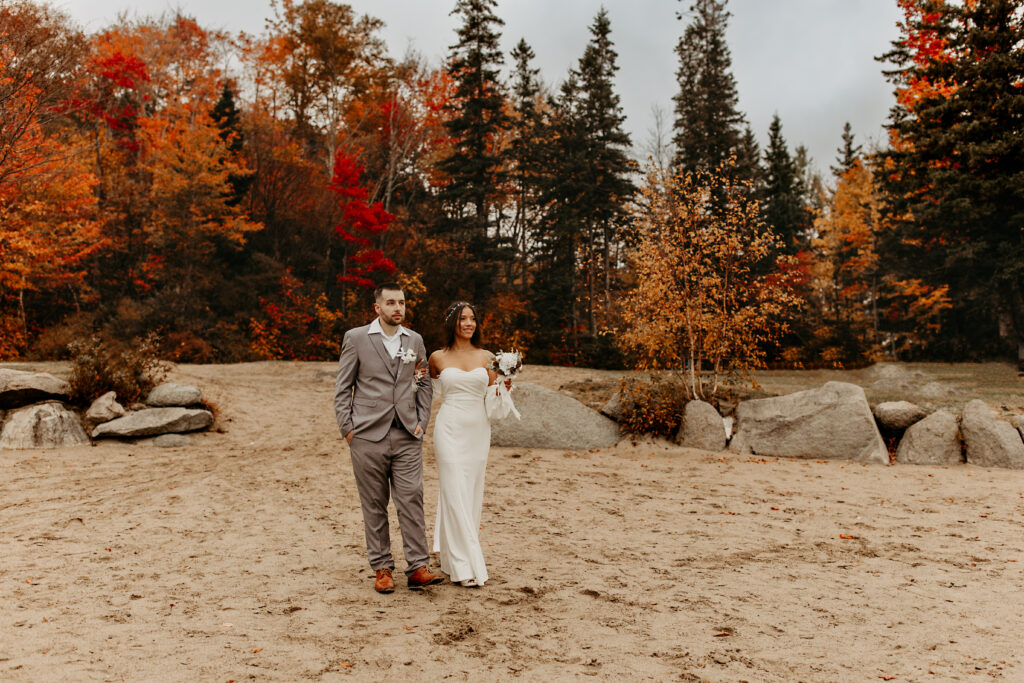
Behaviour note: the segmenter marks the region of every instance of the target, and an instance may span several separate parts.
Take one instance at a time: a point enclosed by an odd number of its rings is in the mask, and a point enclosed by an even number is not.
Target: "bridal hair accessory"
[[[518,419],[522,418],[514,404],[510,394],[510,390],[505,383],[516,377],[522,368],[523,354],[514,348],[510,353],[500,351],[491,358],[488,368],[499,376],[494,393],[488,392],[488,403],[487,408],[489,417],[493,419],[501,419],[507,417],[510,413]]]
[[[444,323],[447,325],[455,315],[457,315],[464,308],[471,305],[465,301],[457,301],[450,306],[446,312],[444,318]]]

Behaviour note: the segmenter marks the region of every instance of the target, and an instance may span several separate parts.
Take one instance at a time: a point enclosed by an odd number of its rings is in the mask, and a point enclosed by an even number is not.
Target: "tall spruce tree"
[[[556,99],[550,103],[551,114],[547,129],[544,162],[547,183],[543,197],[545,213],[536,236],[533,298],[540,325],[536,339],[555,350],[554,361],[596,363],[608,362],[615,352],[598,333],[599,321],[610,313],[610,301],[617,284],[618,251],[635,189],[631,179],[630,139],[623,129],[624,118],[614,86],[617,56],[610,40],[611,28],[607,12],[601,9],[590,27],[592,36],[575,70],[571,70]]]
[[[455,84],[454,96],[449,106],[452,115],[445,125],[453,141],[453,154],[440,162],[439,167],[448,180],[439,195],[446,214],[437,227],[464,247],[468,253],[466,289],[476,301],[485,301],[492,290],[499,261],[509,257],[508,253],[499,251],[498,220],[495,209],[496,198],[505,179],[502,155],[497,148],[497,139],[510,125],[505,109],[505,91],[498,74],[505,59],[499,47],[500,34],[497,29],[505,23],[492,12],[497,0],[458,0],[452,14],[461,15],[463,22],[457,31],[458,42],[452,46],[448,72]]]
[[[842,135],[842,146],[837,149],[836,165],[829,167],[836,179],[840,177],[852,168],[855,162],[861,157],[862,145],[854,145],[854,136],[850,122],[844,124]]]
[[[587,239],[588,247],[584,264],[587,283],[587,330],[592,339],[597,335],[597,316],[600,308],[606,317],[610,312],[615,266],[620,231],[629,220],[629,203],[636,189],[630,177],[631,165],[629,158],[630,138],[623,128],[625,118],[614,85],[617,54],[610,39],[611,27],[607,11],[603,8],[598,12],[590,29],[592,37],[579,61],[578,72],[586,134],[587,156],[589,160],[587,194],[581,198],[588,219]]]
[[[903,35],[881,59],[896,65],[887,75],[896,88],[897,103],[891,111],[889,129],[894,145],[880,155],[886,171],[881,176],[894,229],[883,251],[887,269],[897,278],[921,282],[932,290],[948,285],[952,308],[943,318],[928,353],[945,358],[966,358],[1015,353],[1024,365],[1024,210],[1024,32],[1024,0],[991,0],[963,3],[917,0],[905,4],[906,18],[900,27]]]
[[[783,136],[780,118],[775,114],[769,128],[768,146],[765,151],[764,166],[765,177],[764,192],[764,218],[780,237],[784,253],[795,253],[805,242],[809,219],[804,197],[803,182]]]
[[[686,171],[713,170],[719,167],[732,155],[738,156],[743,140],[744,117],[738,110],[737,86],[731,71],[731,57],[725,34],[730,13],[726,9],[727,0],[698,0],[689,8],[693,18],[675,48],[680,63],[676,74],[680,92],[675,97],[675,127],[676,165]]]
[[[543,203],[545,209],[533,243],[534,276],[532,297],[538,324],[535,337],[537,344],[549,354],[545,361],[562,363],[574,361],[579,344],[580,299],[577,280],[577,254],[582,243],[587,218],[583,199],[590,193],[589,154],[586,125],[577,73],[570,71],[557,96],[549,102],[550,116],[546,124],[546,144],[540,148],[545,167]]]
[[[545,167],[542,151],[545,133],[543,114],[539,106],[541,89],[538,70],[531,65],[536,53],[522,38],[510,54],[515,65],[512,77],[511,93],[513,114],[511,122],[511,140],[507,151],[510,185],[512,189],[513,214],[510,226],[510,240],[516,257],[508,261],[509,274],[506,278],[521,291],[525,291],[528,285],[528,252],[540,217]]]

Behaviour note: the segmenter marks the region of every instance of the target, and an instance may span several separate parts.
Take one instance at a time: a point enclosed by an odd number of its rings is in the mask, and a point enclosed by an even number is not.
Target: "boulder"
[[[961,421],[961,430],[963,437],[967,462],[984,467],[999,467],[1017,469],[1024,469],[1024,442],[1019,431],[1009,423],[998,419],[993,411],[980,398],[971,401],[965,406]]]
[[[622,400],[621,390],[616,390],[606,404],[601,408],[600,413],[613,420],[620,423],[623,418],[626,407]]]
[[[162,383],[151,390],[145,400],[146,405],[160,407],[173,407],[177,406],[184,407],[195,405],[201,403],[201,392],[197,387],[189,385],[181,385],[174,383]]]
[[[900,433],[926,417],[925,411],[915,404],[905,401],[897,401],[895,402],[884,402],[877,405],[874,409],[873,413],[880,427],[886,430]]]
[[[95,438],[108,436],[113,437],[136,437],[193,431],[207,428],[213,423],[213,416],[209,411],[198,409],[190,409],[179,407],[167,407],[165,408],[153,408],[132,412],[127,415],[99,425],[93,429],[92,436]]]
[[[531,383],[520,382],[515,384],[512,398],[521,415],[521,421],[512,416],[491,422],[491,445],[496,446],[580,450],[613,446],[619,441],[619,427],[617,423],[571,397]]]
[[[50,401],[13,410],[9,412],[0,432],[0,448],[11,449],[40,449],[87,445],[90,441],[78,417],[61,403],[56,401]]]
[[[956,416],[946,410],[940,410],[909,426],[899,444],[896,455],[896,461],[900,463],[920,465],[948,465],[962,462],[962,451],[959,424]]]
[[[192,438],[188,436],[180,434],[164,434],[152,439],[153,446],[164,448],[175,448],[189,446],[192,442]]]
[[[68,398],[70,387],[67,382],[47,373],[30,372],[0,368],[0,409],[10,409],[51,400],[62,400]]]
[[[93,424],[103,423],[125,415],[127,411],[116,400],[116,392],[110,391],[97,398],[90,406],[85,415],[86,420]]]
[[[889,463],[888,454],[863,391],[859,386],[841,382],[828,382],[820,388],[777,397],[758,399],[742,402],[736,409],[736,430],[728,449],[737,453],[818,459],[842,459],[883,464]]]
[[[715,452],[724,450],[726,445],[726,435],[723,420],[717,410],[709,403],[698,400],[690,400],[684,408],[683,421],[677,437],[681,445],[686,447]]]

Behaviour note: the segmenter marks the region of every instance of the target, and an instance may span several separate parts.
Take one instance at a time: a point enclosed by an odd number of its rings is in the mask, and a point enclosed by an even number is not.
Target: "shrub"
[[[74,341],[69,346],[72,358],[72,368],[70,380],[72,402],[84,406],[108,391],[116,392],[118,400],[126,404],[138,401],[164,378],[168,368],[157,356],[157,337],[151,334],[144,338],[127,344],[102,339],[94,336],[85,341]]]
[[[690,397],[690,388],[681,374],[654,375],[647,379],[622,379],[619,389],[623,413],[620,427],[627,433],[651,433],[662,436],[674,437],[680,427],[684,408]]]

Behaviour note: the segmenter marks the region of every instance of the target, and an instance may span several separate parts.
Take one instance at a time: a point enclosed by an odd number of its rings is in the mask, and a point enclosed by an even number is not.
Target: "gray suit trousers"
[[[401,531],[407,575],[428,563],[428,552],[425,532],[422,475],[422,442],[411,435],[405,428],[392,425],[383,439],[373,442],[354,434],[350,444],[351,459],[361,504],[369,563],[372,569],[395,568],[391,547],[387,510],[392,493]]]

